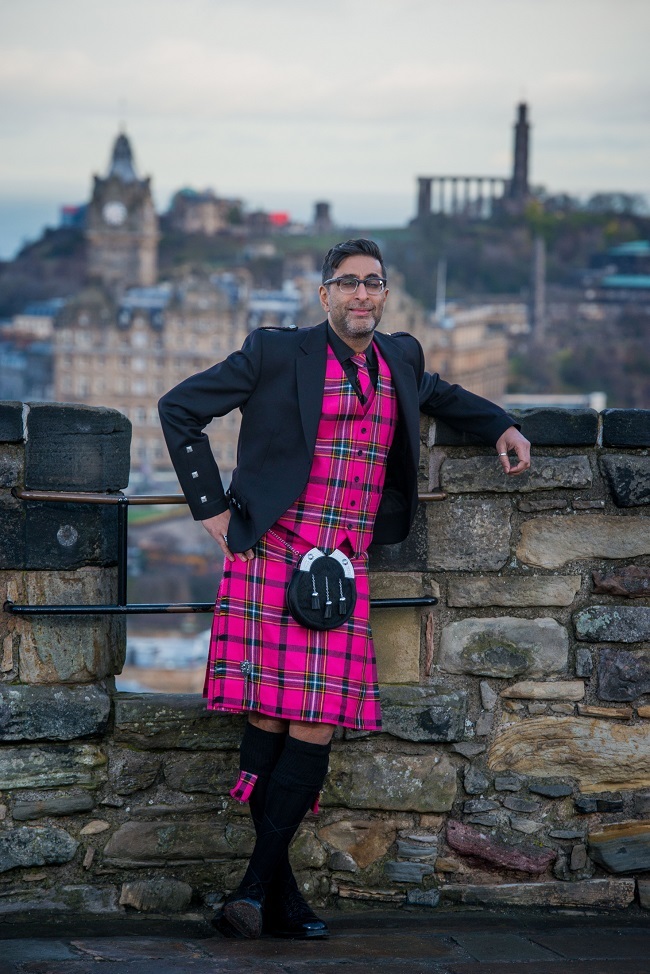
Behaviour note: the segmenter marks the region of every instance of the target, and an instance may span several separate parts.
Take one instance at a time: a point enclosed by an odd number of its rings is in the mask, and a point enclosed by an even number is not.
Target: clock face
[[[127,210],[124,204],[119,201],[109,201],[104,206],[102,212],[103,217],[106,223],[112,226],[120,226],[125,222],[127,215]]]

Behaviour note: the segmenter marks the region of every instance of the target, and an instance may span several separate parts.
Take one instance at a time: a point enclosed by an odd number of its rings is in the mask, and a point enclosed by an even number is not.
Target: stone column
[[[432,179],[429,177],[418,177],[418,199],[417,216],[418,220],[427,219],[431,212],[431,189]]]

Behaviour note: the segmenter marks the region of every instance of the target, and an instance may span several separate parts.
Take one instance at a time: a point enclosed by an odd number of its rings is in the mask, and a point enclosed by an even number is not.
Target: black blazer
[[[162,427],[176,473],[194,519],[206,519],[230,508],[232,515],[228,530],[229,547],[236,553],[252,547],[301,494],[309,477],[321,411],[327,356],[327,322],[311,328],[292,330],[255,330],[247,337],[242,348],[211,368],[186,379],[161,398],[159,408]],[[424,355],[417,340],[404,332],[393,335],[375,333],[375,341],[390,369],[399,409],[399,420],[387,464],[386,481],[373,535],[374,543],[393,544],[406,538],[417,509],[417,474],[420,448],[419,411],[442,419],[454,427],[476,434],[492,445],[515,421],[497,405],[424,371]],[[222,416],[237,408],[243,411],[235,469],[227,496],[206,435],[202,431],[214,417]]]

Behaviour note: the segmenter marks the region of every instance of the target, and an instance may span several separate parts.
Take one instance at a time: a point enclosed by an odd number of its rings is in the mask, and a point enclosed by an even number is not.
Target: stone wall
[[[375,597],[436,594],[441,599],[435,610],[376,610],[373,617],[383,698],[384,734],[344,733],[335,740],[319,816],[308,816],[292,848],[302,884],[315,902],[413,904],[534,904],[564,906],[650,906],[650,411],[536,411],[522,413],[523,429],[535,445],[533,468],[526,476],[509,480],[502,475],[493,451],[423,419],[420,488],[446,490],[447,500],[423,504],[407,542],[372,553],[372,592]],[[124,627],[115,617],[0,617],[0,917],[27,908],[85,911],[184,910],[191,904],[210,906],[237,883],[253,840],[247,811],[227,797],[236,773],[242,719],[205,713],[200,697],[113,693],[112,678],[123,663]],[[115,598],[116,508],[17,501],[11,487],[113,492],[127,484],[129,423],[115,411],[74,406],[9,403],[0,406],[0,580],[3,596],[20,603],[109,601]]]

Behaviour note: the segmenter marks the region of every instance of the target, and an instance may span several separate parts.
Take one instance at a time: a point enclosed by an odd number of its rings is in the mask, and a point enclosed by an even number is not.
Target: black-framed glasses
[[[383,292],[387,284],[387,280],[375,276],[371,276],[365,279],[359,279],[355,277],[346,276],[325,280],[324,285],[329,285],[336,284],[342,293],[347,294],[352,294],[356,292],[360,284],[363,284],[368,294],[375,295]]]

